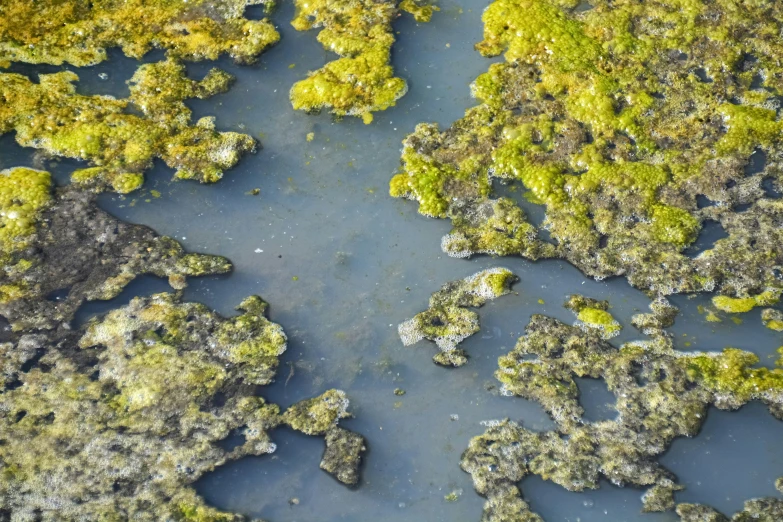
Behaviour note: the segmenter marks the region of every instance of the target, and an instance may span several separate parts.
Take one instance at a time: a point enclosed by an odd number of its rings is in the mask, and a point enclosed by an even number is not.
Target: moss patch
[[[475,47],[487,57],[505,53],[505,62],[492,64],[471,86],[479,103],[443,132],[435,124],[420,124],[404,141],[401,172],[390,181],[390,195],[416,200],[423,215],[451,219],[454,228],[441,245],[450,256],[465,257],[480,253],[519,255],[533,260],[554,257],[566,259],[593,278],[623,275],[635,286],[657,295],[716,290],[724,296],[749,296],[781,287],[773,269],[783,264],[781,203],[767,196],[760,186],[765,179],[779,184],[783,124],[775,113],[776,99],[783,94],[780,33],[783,6],[761,2],[736,9],[735,2],[590,0],[590,10],[576,9],[579,2],[555,0],[495,0],[484,12],[484,40]],[[508,198],[493,198],[493,183],[512,183],[524,189],[527,201],[545,206],[546,218],[540,228],[548,231],[554,243],[544,242],[517,204]],[[718,221],[729,236],[695,257],[688,251],[707,219]],[[760,174],[746,175],[743,169],[756,149],[765,152],[768,161]],[[700,195],[718,204],[700,209]]]
[[[432,14],[433,7],[410,0],[403,1],[398,7],[395,1],[349,0],[296,0],[296,15],[292,22],[293,27],[300,31],[322,28],[317,38],[324,48],[339,55],[338,59],[330,62],[293,86],[290,92],[290,98],[294,109],[315,112],[325,108],[338,116],[348,115],[361,117],[366,124],[373,120],[372,112],[386,110],[407,92],[407,83],[401,78],[395,77],[390,61],[391,48],[395,40],[391,24],[401,9],[413,13],[417,21],[428,21]]]
[[[20,145],[40,149],[51,155],[85,160],[93,166],[75,171],[72,176],[73,181],[94,189],[110,189],[120,193],[132,192],[143,184],[143,171],[150,169],[155,158],[160,158],[170,167],[176,169],[176,177],[210,183],[220,180],[224,171],[237,163],[242,155],[255,150],[256,141],[248,135],[216,131],[213,118],[203,118],[191,125],[191,112],[183,101],[190,98],[205,98],[227,90],[232,80],[230,75],[214,68],[201,82],[186,78],[184,66],[172,60],[140,66],[130,81],[130,98],[121,100],[105,96],[89,96],[78,94],[74,83],[79,78],[71,71],[39,76],[39,84],[20,74],[0,74],[0,133],[16,131],[16,140]],[[131,107],[139,113],[127,112]]]

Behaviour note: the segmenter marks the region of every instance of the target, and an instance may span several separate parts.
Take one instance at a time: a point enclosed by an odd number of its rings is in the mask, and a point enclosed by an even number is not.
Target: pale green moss
[[[763,310],[761,316],[762,321],[765,327],[775,331],[783,331],[783,313],[779,310],[767,308],[768,309]]]
[[[320,396],[312,399],[305,400],[290,407],[282,416],[283,421],[292,428],[308,435],[322,435],[337,425],[339,420],[351,416],[347,411],[349,403],[344,392],[337,390],[329,390]]]
[[[746,297],[742,298],[738,297],[734,298],[726,296],[715,296],[712,300],[713,305],[720,310],[731,313],[744,313],[749,311],[756,307],[763,306],[770,306],[778,302],[781,294],[781,289],[771,288],[755,296]]]
[[[35,232],[37,219],[41,210],[51,199],[51,177],[49,173],[25,168],[16,168],[0,172],[0,252],[0,261],[10,254],[24,249],[26,245],[25,240]]]

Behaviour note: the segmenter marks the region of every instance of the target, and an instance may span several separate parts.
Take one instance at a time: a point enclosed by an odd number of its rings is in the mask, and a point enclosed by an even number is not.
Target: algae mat
[[[81,21],[82,32],[0,30],[34,47],[4,47],[13,81],[4,82],[0,168],[9,170],[10,193],[3,193],[3,287],[4,347],[4,484],[26,485],[3,495],[2,517],[70,519],[68,499],[88,499],[121,520],[162,502],[170,519],[208,520],[235,515],[268,520],[543,520],[723,520],[706,505],[732,517],[751,498],[767,497],[738,516],[776,519],[783,425],[776,417],[779,354],[777,180],[777,8],[773,2],[655,2],[648,12],[637,2],[530,1],[492,3],[475,2],[440,2],[432,14],[422,4],[380,5],[363,18],[364,2],[312,3],[307,17],[286,2],[273,9],[255,2],[217,2],[176,11],[178,2],[137,14],[159,28],[160,38],[132,43],[132,30],[115,31],[119,10],[92,18],[101,31],[86,30],[84,10],[58,13]],[[85,487],[80,470],[115,453],[119,473]],[[150,461],[138,455],[140,445],[167,456],[156,480],[138,490]],[[49,390],[56,384],[67,397],[93,406],[76,412]],[[57,441],[51,452],[24,448],[32,436]],[[628,457],[629,437],[646,431],[642,452]],[[371,88],[356,90],[356,76],[377,69]],[[78,417],[103,437],[67,430]],[[13,15],[41,24],[48,14],[23,9]],[[35,494],[48,476],[60,497]],[[327,84],[324,98],[304,96]],[[294,110],[323,106],[320,116]]]

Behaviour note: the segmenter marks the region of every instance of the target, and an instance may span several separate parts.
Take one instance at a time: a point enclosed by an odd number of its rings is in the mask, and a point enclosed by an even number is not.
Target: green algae
[[[183,102],[190,98],[205,98],[227,90],[233,78],[226,73],[213,68],[201,82],[186,78],[184,65],[172,60],[141,65],[130,81],[130,98],[120,100],[105,96],[77,94],[75,84],[79,77],[69,71],[39,75],[39,84],[20,74],[0,73],[0,133],[16,132],[16,140],[20,145],[43,150],[49,155],[73,158],[86,161],[93,166],[75,171],[72,176],[73,181],[95,190],[110,189],[120,193],[136,190],[143,184],[143,172],[151,168],[155,158],[159,158],[176,171],[175,177],[210,183],[218,181],[225,170],[234,166],[243,154],[254,151],[257,143],[248,135],[232,132],[219,132],[215,130],[214,118],[204,117],[191,125],[191,112]],[[132,107],[137,113],[128,112]]]
[[[338,117],[349,115],[360,117],[368,124],[373,120],[372,113],[394,106],[396,101],[407,92],[407,83],[401,78],[395,77],[390,61],[391,48],[395,40],[391,25],[401,9],[412,13],[417,21],[429,21],[433,7],[410,0],[405,0],[398,6],[395,0],[296,0],[296,14],[291,24],[296,30],[305,31],[315,28],[322,28],[317,38],[324,48],[341,56],[292,86],[290,93],[291,102],[294,109],[312,112],[328,109]]]
[[[430,297],[429,308],[399,325],[398,332],[404,345],[409,346],[423,339],[434,341],[440,350],[433,358],[434,362],[439,365],[456,367],[464,365],[467,361],[467,354],[456,346],[462,341],[479,331],[479,317],[477,313],[469,309],[483,306],[487,301],[510,293],[512,284],[518,280],[517,276],[506,268],[491,268],[472,275],[464,279],[447,283],[437,292]]]
[[[572,492],[598,488],[602,477],[619,486],[629,485],[647,489],[642,498],[644,511],[663,511],[675,508],[674,492],[681,489],[674,475],[655,460],[667,449],[675,437],[697,435],[711,406],[732,411],[754,399],[766,403],[774,416],[783,421],[783,369],[756,367],[758,356],[731,347],[721,352],[677,352],[663,328],[671,325],[677,310],[661,298],[651,304],[651,314],[636,314],[632,323],[653,337],[649,340],[627,343],[618,348],[606,342],[599,331],[570,326],[544,315],[535,315],[514,349],[500,358],[496,377],[503,385],[503,393],[537,401],[555,422],[556,430],[536,432],[508,420],[490,422],[487,432],[472,439],[460,462],[463,469],[472,475],[476,491],[487,498],[482,521],[542,521],[523,500],[518,484],[526,475],[538,475]],[[617,418],[594,422],[586,421],[579,399],[578,377],[602,378],[616,399]],[[777,499],[760,499],[746,504],[746,511],[732,520],[775,520],[782,504]],[[704,518],[711,509],[680,504],[677,511],[686,521],[728,520],[724,518]],[[569,307],[596,304],[577,295],[569,300]]]
[[[240,315],[225,319],[200,304],[180,302],[173,294],[158,294],[148,298],[135,298],[128,305],[90,322],[81,331],[50,335],[23,334],[14,342],[0,345],[3,391],[0,395],[0,502],[12,518],[55,518],[102,520],[136,519],[141,520],[245,520],[242,516],[221,512],[204,504],[191,487],[198,478],[229,460],[270,453],[276,449],[269,432],[284,422],[308,434],[327,435],[323,468],[345,483],[356,484],[364,439],[337,426],[338,420],[348,415],[345,395],[336,389],[281,414],[280,408],[258,396],[256,387],[272,382],[278,363],[277,356],[286,349],[286,337],[281,327],[265,318],[266,303],[254,296],[239,304]],[[233,355],[247,345],[257,346],[258,356],[238,363]],[[219,442],[236,432],[242,433],[244,441],[232,449],[224,449]],[[299,412],[317,410],[318,417],[299,418]]]
[[[94,65],[105,60],[107,48],[118,47],[129,57],[140,58],[153,48],[164,48],[170,56],[188,60],[214,60],[225,53],[241,64],[252,62],[267,48],[279,40],[279,34],[268,20],[252,20],[245,18],[244,11],[249,6],[269,3],[265,0],[171,0],[152,2],[141,0],[122,1],[106,0],[89,2],[82,0],[40,0],[33,3],[22,0],[4,2],[0,7],[0,63],[18,62],[59,65],[66,62],[76,66]]]
[[[677,507],[677,512],[682,522],[749,522],[753,521],[766,522],[773,522],[783,519],[783,500],[772,498],[763,498],[745,501],[743,510],[735,514],[730,518],[707,506],[696,504],[679,504]]]
[[[781,5],[762,3],[747,6],[734,0],[688,2],[682,10],[663,0],[649,2],[590,0],[590,9],[576,9],[578,2],[547,0],[496,0],[484,11],[484,40],[475,47],[486,57],[505,53],[505,62],[492,64],[471,86],[479,103],[444,132],[434,124],[421,124],[403,141],[402,170],[390,181],[390,195],[417,200],[421,214],[452,220],[453,231],[442,240],[443,251],[458,258],[481,253],[522,256],[529,259],[564,258],[592,277],[626,276],[631,284],[657,295],[714,290],[728,297],[743,297],[781,288],[774,270],[782,264],[780,202],[765,195],[761,181],[779,182],[779,155],[783,126],[776,115],[777,99],[783,92],[779,65]],[[532,225],[514,200],[494,197],[493,183],[521,185],[528,201],[545,206],[546,218],[540,228]],[[688,251],[707,219],[719,222],[728,235],[697,256]],[[761,173],[746,176],[744,168],[755,151],[764,152],[768,161]],[[699,208],[698,196],[705,196],[717,205]],[[540,230],[547,230],[553,241],[542,241]],[[750,208],[738,213],[738,204]]]

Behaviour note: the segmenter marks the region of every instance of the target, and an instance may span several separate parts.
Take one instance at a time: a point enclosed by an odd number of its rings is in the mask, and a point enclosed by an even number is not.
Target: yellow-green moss
[[[290,97],[294,109],[315,112],[326,108],[338,116],[350,115],[360,117],[368,124],[373,120],[372,113],[384,110],[393,105],[407,90],[407,84],[403,79],[396,77],[390,63],[390,54],[394,39],[391,23],[400,11],[394,1],[350,0],[296,0],[296,15],[292,22],[293,27],[300,31],[322,28],[317,40],[328,50],[338,54],[340,58],[329,63],[292,86]],[[401,8],[414,14],[417,21],[427,21],[432,13],[432,7],[419,4],[413,0],[406,0]]]
[[[675,507],[674,492],[683,489],[658,459],[677,437],[696,437],[707,416],[708,406],[734,411],[753,399],[765,403],[776,418],[783,419],[783,369],[755,367],[759,359],[752,353],[730,348],[718,353],[675,351],[671,337],[661,329],[673,323],[672,307],[660,299],[650,307],[660,320],[657,328],[650,328],[651,317],[634,318],[634,324],[648,331],[653,339],[623,344],[620,348],[608,344],[593,330],[575,328],[543,315],[534,315],[513,351],[499,358],[496,378],[503,384],[503,393],[538,402],[553,419],[556,429],[536,432],[506,419],[490,423],[486,433],[472,439],[461,459],[461,468],[471,474],[476,491],[487,498],[482,519],[488,522],[503,522],[507,520],[542,521],[522,499],[520,487],[527,475],[537,475],[570,491],[597,489],[605,481],[648,489],[643,496],[643,511],[665,511]],[[595,421],[586,420],[577,382],[580,378],[602,379],[613,396],[617,415],[610,419]],[[572,295],[566,306],[605,313],[603,302]],[[606,322],[605,314],[590,312]],[[775,516],[757,519],[778,520]]]
[[[511,287],[519,278],[506,268],[492,268],[477,273],[464,279],[447,283],[437,292],[430,297],[429,308],[397,326],[398,332],[404,345],[411,345],[423,339],[434,341],[441,351],[432,358],[436,363],[446,366],[461,366],[467,362],[467,355],[456,347],[459,343],[480,330],[478,314],[467,308],[483,306],[487,301],[511,293]]]
[[[443,132],[435,125],[421,124],[404,141],[401,172],[390,181],[390,195],[416,200],[423,215],[451,219],[454,229],[443,241],[444,250],[457,258],[479,253],[564,258],[597,279],[625,274],[633,285],[660,294],[719,290],[728,295],[753,293],[776,282],[771,268],[783,264],[783,233],[777,219],[781,207],[758,187],[765,176],[779,184],[777,171],[771,168],[756,176],[746,176],[743,169],[756,149],[776,158],[783,149],[783,127],[776,113],[776,98],[783,95],[780,35],[783,5],[763,3],[749,4],[738,10],[733,2],[694,0],[676,8],[667,0],[590,0],[590,9],[576,9],[579,2],[568,0],[496,0],[484,11],[484,39],[476,47],[484,56],[505,53],[505,62],[492,64],[471,88],[479,103]],[[492,199],[492,181],[497,179],[524,187],[527,201],[545,206],[546,220],[534,228],[519,211],[513,226],[497,226],[498,214],[489,209],[502,199]],[[698,256],[689,251],[707,220],[719,221],[729,236]],[[696,199],[701,196],[720,204],[701,208]],[[537,234],[546,229],[555,244],[543,243]],[[755,202],[742,214],[735,208]],[[503,216],[515,215],[506,205]]]
[[[184,66],[172,60],[140,66],[131,80],[130,98],[122,100],[101,96],[78,95],[73,84],[78,78],[74,73],[64,72],[40,76],[37,84],[18,74],[0,74],[0,96],[5,102],[0,108],[0,133],[15,131],[17,142],[21,145],[45,150],[49,154],[85,160],[94,166],[73,172],[73,181],[94,188],[109,188],[122,194],[138,189],[143,182],[142,172],[151,168],[154,158],[160,158],[176,171],[176,178],[195,179],[208,183],[220,180],[224,170],[236,164],[242,155],[255,149],[255,140],[244,134],[215,131],[213,118],[204,118],[190,126],[191,112],[183,101],[188,98],[205,98],[226,90],[232,78],[222,71],[212,70],[201,82],[186,78]],[[126,109],[132,104],[142,115],[128,113]]]
[[[0,260],[4,259],[7,255],[25,248],[25,239],[35,232],[37,219],[40,211],[51,199],[51,177],[49,173],[25,168],[16,168],[0,172],[0,251]]]
[[[775,331],[783,331],[783,314],[780,310],[768,308],[762,311],[761,316],[762,321],[765,327]]]
[[[712,302],[715,307],[725,312],[734,313],[744,313],[749,311],[756,307],[763,306],[770,306],[778,302],[781,294],[781,289],[769,289],[755,296],[740,298],[741,297],[717,296],[713,297]]]
[[[34,2],[10,0],[0,4],[0,62],[20,61],[30,63],[45,63],[58,65],[65,62],[78,66],[92,65],[106,59],[106,48],[120,47],[127,56],[140,58],[153,48],[167,49],[169,55],[189,60],[216,59],[223,54],[228,54],[239,62],[252,62],[268,47],[279,40],[279,34],[268,20],[251,20],[243,17],[246,6],[266,3],[265,0],[169,0],[152,2],[143,0],[104,0],[96,2],[86,2],[79,0],[38,0]]]

